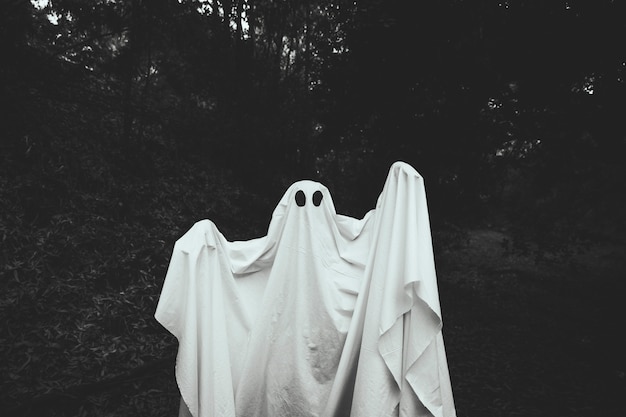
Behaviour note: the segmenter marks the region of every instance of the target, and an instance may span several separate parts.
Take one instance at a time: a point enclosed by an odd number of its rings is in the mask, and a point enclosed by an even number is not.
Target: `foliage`
[[[173,243],[195,221],[208,216],[225,225],[223,231],[233,238],[248,238],[261,231],[261,225],[240,218],[241,199],[251,202],[255,200],[233,188],[232,180],[225,188],[225,178],[210,172],[196,172],[184,166],[173,176],[156,176],[149,179],[128,176],[104,178],[102,186],[88,192],[72,182],[61,169],[49,173],[44,183],[34,184],[28,173],[2,183],[0,230],[2,245],[1,289],[3,294],[0,309],[4,330],[0,345],[0,356],[11,359],[2,362],[2,407],[27,406],[33,397],[66,392],[78,384],[97,384],[117,376],[127,376],[142,366],[175,355],[175,341],[152,319]],[[83,403],[86,394],[80,394],[75,408],[70,400],[68,410],[57,407],[56,411],[64,415],[77,407],[101,409],[103,404]],[[167,387],[171,405],[176,396],[171,374],[151,390],[163,390]],[[108,390],[93,389],[98,396],[93,401],[118,402],[119,393],[107,400],[100,395]],[[84,172],[77,172],[76,177],[85,177],[90,167]],[[56,399],[52,396],[43,406]],[[147,400],[154,401],[154,392]],[[146,384],[140,378],[136,384]],[[121,380],[128,385],[128,378]]]
[[[313,2],[139,0],[79,2],[72,0],[38,1],[35,9],[18,2],[6,14],[5,53],[20,57],[3,68],[3,86],[9,124],[6,139],[10,150],[25,137],[47,141],[51,135],[77,136],[69,130],[80,124],[102,154],[108,152],[126,168],[150,170],[162,162],[142,159],[147,148],[161,148],[154,153],[180,160],[199,156],[212,166],[232,171],[246,186],[268,194],[296,178],[308,177],[332,182],[343,172],[351,174],[336,187],[348,202],[344,212],[355,213],[375,196],[373,184],[397,158],[414,164],[428,180],[436,216],[459,222],[485,217],[491,207],[500,205],[527,229],[544,230],[561,218],[588,218],[587,224],[616,216],[617,195],[595,191],[622,182],[626,174],[619,158],[626,145],[626,130],[623,122],[626,68],[624,5],[610,1],[490,1],[445,1],[426,5],[407,2],[321,0]],[[579,233],[575,220],[555,229],[555,237],[572,228]],[[552,201],[553,209],[545,210],[539,201]],[[546,219],[534,228],[538,214]],[[566,190],[579,183],[576,192]]]

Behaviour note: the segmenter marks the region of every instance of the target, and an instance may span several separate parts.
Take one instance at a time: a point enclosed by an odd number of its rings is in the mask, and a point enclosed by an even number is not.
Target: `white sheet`
[[[183,398],[180,415],[253,417],[346,416],[424,416],[453,417],[455,413],[441,330],[442,325],[423,178],[407,163],[397,162],[392,167],[375,209],[360,220],[337,214],[327,188],[313,181],[299,181],[290,187],[276,207],[266,236],[248,241],[229,242],[209,220],[199,221],[176,243],[155,316],[180,341],[175,375]],[[304,193],[305,205],[298,206],[295,195]],[[317,207],[315,192],[323,196]]]

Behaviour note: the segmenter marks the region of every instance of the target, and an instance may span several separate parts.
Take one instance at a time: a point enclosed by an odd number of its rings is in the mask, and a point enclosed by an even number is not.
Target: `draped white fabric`
[[[182,398],[180,414],[197,417],[220,416],[254,417],[347,416],[424,416],[453,417],[455,412],[441,330],[442,325],[423,179],[412,167],[399,161],[392,166],[375,209],[360,220],[337,214],[327,188],[317,182],[301,181],[291,185],[276,207],[266,237],[229,243],[210,220],[199,221],[176,243],[155,316],[179,341],[176,376]]]

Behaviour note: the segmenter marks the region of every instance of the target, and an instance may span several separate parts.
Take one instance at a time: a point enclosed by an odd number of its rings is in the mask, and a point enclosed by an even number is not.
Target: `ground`
[[[583,245],[564,255],[540,256],[529,246],[527,253],[509,250],[510,235],[498,230],[472,230],[462,248],[449,248],[439,255],[440,292],[444,315],[446,344],[456,403],[459,416],[625,416],[626,407],[620,400],[625,392],[623,345],[619,337],[620,327],[614,325],[624,317],[621,299],[624,293],[623,270],[624,248],[611,244]]]

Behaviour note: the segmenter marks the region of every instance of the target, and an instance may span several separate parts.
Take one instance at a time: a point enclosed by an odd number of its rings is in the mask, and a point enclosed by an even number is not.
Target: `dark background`
[[[624,326],[626,133],[626,5],[623,1],[593,0],[286,1],[68,0],[38,1],[4,0],[0,1],[0,290],[0,410],[3,415],[173,415],[178,396],[172,372],[176,343],[152,318],[174,241],[197,220],[210,217],[230,240],[263,236],[276,202],[291,182],[308,177],[329,186],[338,212],[359,217],[374,206],[392,161],[405,160],[426,178],[453,387],[460,416],[624,416],[625,366],[619,334]]]

